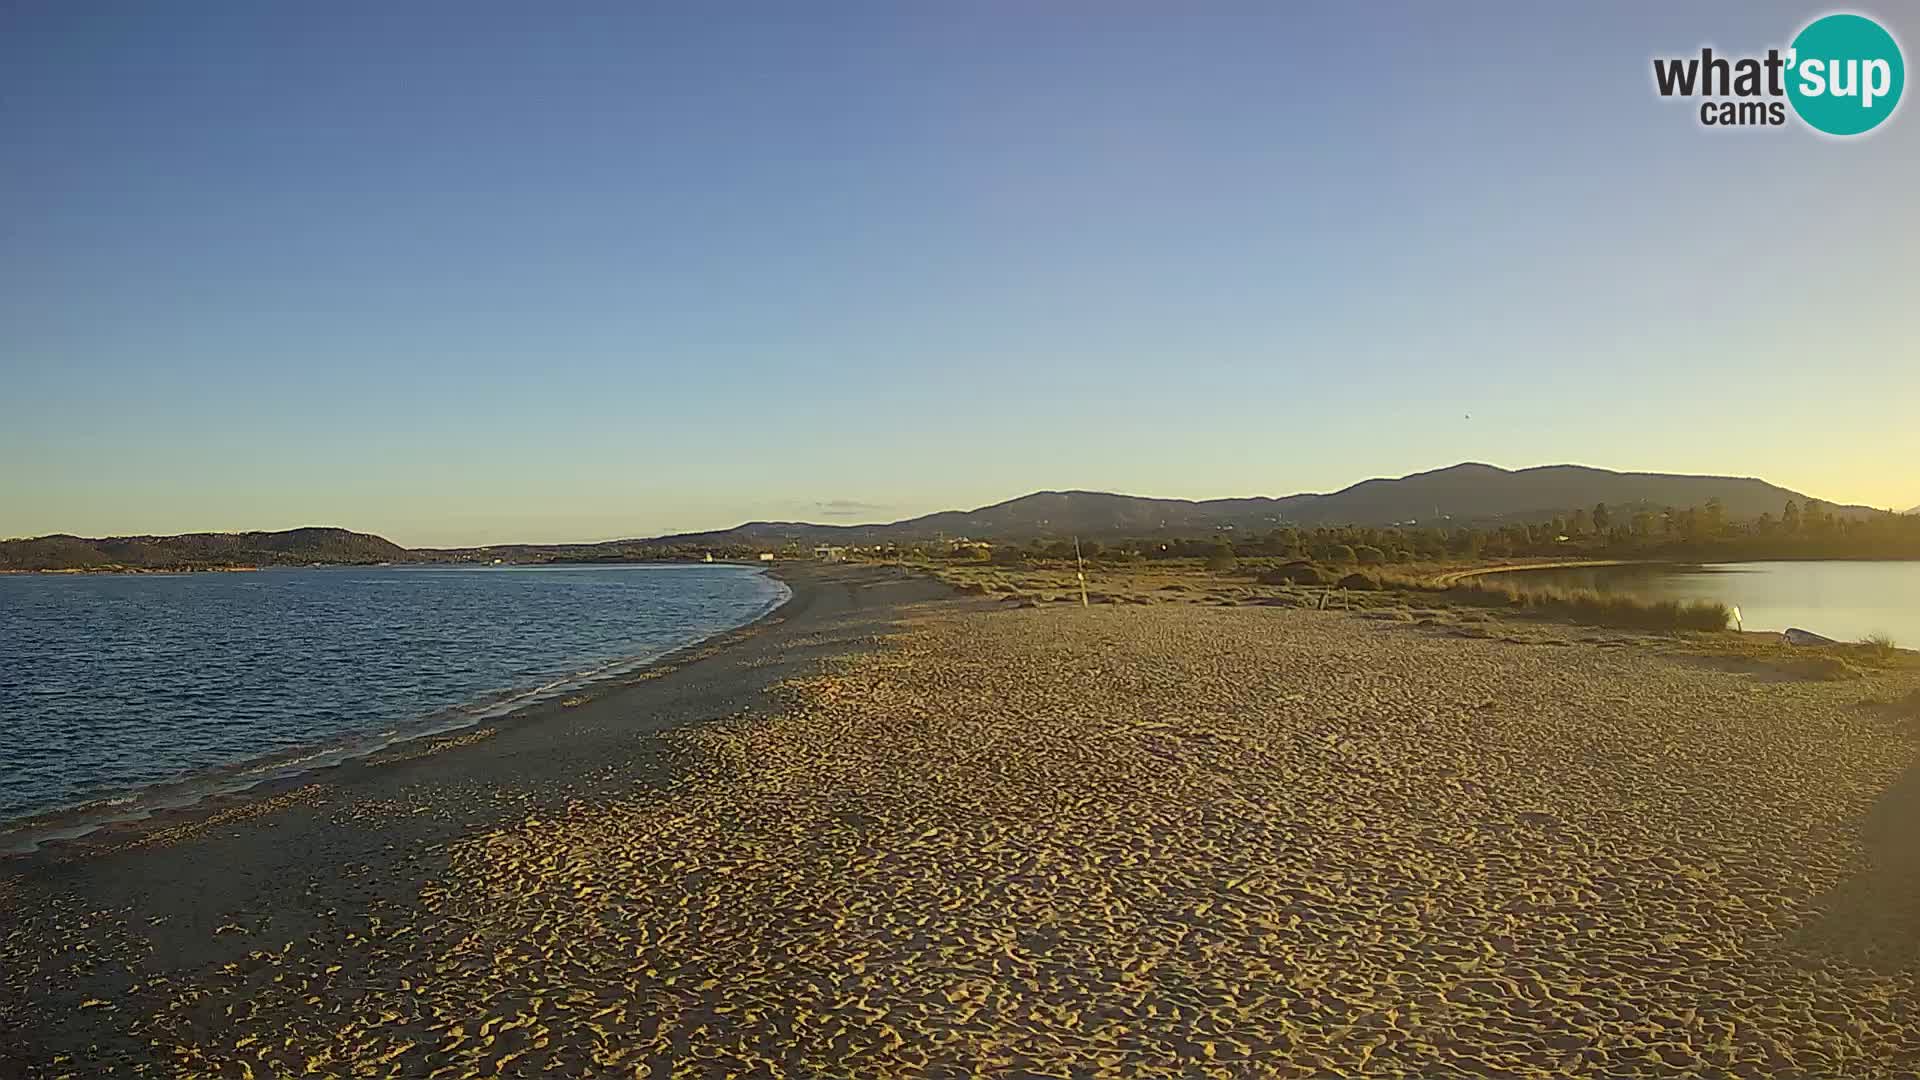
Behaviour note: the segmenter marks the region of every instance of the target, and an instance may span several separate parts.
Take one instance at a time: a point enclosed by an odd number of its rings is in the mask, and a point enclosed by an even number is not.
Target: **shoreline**
[[[533,567],[582,567],[660,565],[729,565],[768,568],[769,563],[741,558],[703,560],[690,557],[655,558],[565,559],[507,561],[451,560],[424,559],[370,563],[330,562],[156,566],[131,566],[120,564],[80,567],[0,568],[0,575],[38,575],[61,576],[84,575],[185,575],[199,573],[247,573],[298,570],[362,570],[394,567],[413,568],[502,569]]]
[[[767,691],[887,632],[911,605],[952,600],[952,590],[930,579],[891,568],[815,566],[795,563],[774,571],[791,595],[757,619],[595,684],[579,699],[547,699],[475,728],[400,744],[361,759],[261,785],[237,797],[220,798],[0,860],[0,901],[21,926],[12,939],[0,934],[0,1028],[23,1036],[18,1051],[0,1041],[0,1078],[60,1054],[82,1062],[94,1043],[124,1063],[142,1060],[145,1048],[114,1031],[111,1012],[82,1003],[135,999],[154,977],[179,978],[241,959],[262,936],[295,941],[382,897],[416,893],[456,841],[532,813],[560,814],[572,802],[667,790],[685,764],[661,735],[761,712],[774,704]],[[66,914],[91,911],[85,953],[113,967],[62,979],[49,970],[19,982],[25,958],[8,950],[74,932]]]
[[[657,677],[654,673],[688,663],[779,618],[800,594],[788,577],[769,569],[764,572],[786,589],[786,595],[750,621],[704,636],[653,656],[616,660],[580,677],[533,688],[508,688],[492,692],[508,695],[494,705],[476,710],[473,719],[442,727],[429,727],[362,749],[354,746],[350,732],[277,753],[239,760],[176,779],[102,794],[98,799],[0,821],[0,880],[26,872],[36,861],[84,858],[95,848],[140,844],[148,834],[188,829],[311,784],[350,777],[357,771],[440,751],[432,748],[478,728],[512,728],[546,719],[571,700]],[[137,800],[152,792],[160,797],[150,810],[130,816],[108,816],[67,826],[64,819],[93,807]],[[35,838],[31,848],[5,848],[17,834],[47,828],[54,834]],[[221,787],[221,777],[268,770],[267,777],[235,787]],[[178,802],[166,797],[169,792],[202,784],[211,788]],[[281,774],[276,769],[339,753],[338,759]],[[461,709],[485,699],[485,695],[450,709]],[[506,712],[492,713],[488,709],[510,703]],[[804,578],[806,588],[817,584]]]
[[[1017,606],[971,599],[903,569],[796,566],[792,605],[767,623],[572,709],[546,708],[520,726],[290,791],[157,842],[55,861],[0,885],[19,926],[0,941],[1,1077],[179,1072],[200,1075],[674,1075],[1054,1075],[1104,1059],[1113,1075],[1672,1075],[1876,1075],[1920,1064],[1920,983],[1918,671],[1875,671],[1850,684],[1791,677],[1591,628],[1474,618],[1380,619],[1379,612],[1213,605],[1203,594],[1143,604]]]
[[[1475,567],[1436,574],[1432,579],[1433,584],[1445,588],[1451,588],[1468,579],[1494,574],[1567,569],[1598,568],[1635,565],[1657,566],[1662,565],[1689,565],[1671,560],[1622,560],[1569,560],[1517,565]]]
[[[1695,559],[1673,558],[1627,559],[1587,559],[1543,562],[1517,565],[1481,566],[1435,574],[1434,583],[1450,586],[1468,578],[1492,574],[1562,569],[1600,568],[1624,566],[1734,566],[1762,563],[1920,563],[1920,556],[1874,556],[1799,555],[1795,556],[1768,556],[1745,558]]]
[[[0,871],[12,860],[30,857],[43,849],[77,842],[101,832],[119,835],[177,826],[203,811],[213,813],[257,797],[268,797],[318,776],[405,749],[412,744],[452,736],[483,725],[510,723],[520,714],[558,697],[593,693],[598,684],[638,674],[769,619],[794,598],[791,584],[765,567],[761,571],[782,590],[763,611],[746,622],[701,636],[662,652],[621,657],[538,685],[487,689],[464,701],[386,725],[388,732],[332,732],[303,745],[196,769],[190,773],[129,788],[102,791],[84,800],[0,820]]]

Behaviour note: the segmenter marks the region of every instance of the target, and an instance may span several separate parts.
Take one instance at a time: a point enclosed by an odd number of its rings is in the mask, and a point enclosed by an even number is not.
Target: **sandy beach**
[[[794,602],[770,619],[590,695],[187,819],[0,864],[0,1076],[1282,1076],[1888,1076],[1920,1070],[1920,755],[1911,717],[1886,704],[1916,689],[1911,672],[1824,683],[1700,660],[1679,643],[1547,624],[1460,628],[1305,609],[1180,603],[1012,606],[881,568],[796,570]]]

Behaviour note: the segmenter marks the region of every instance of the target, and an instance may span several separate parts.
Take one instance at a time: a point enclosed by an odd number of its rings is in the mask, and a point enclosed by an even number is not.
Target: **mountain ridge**
[[[1093,537],[1321,525],[1452,525],[1541,520],[1605,502],[1618,509],[1702,506],[1717,497],[1729,518],[1751,518],[1763,513],[1781,514],[1789,500],[1806,504],[1812,497],[1753,477],[1618,471],[1560,463],[1513,470],[1478,462],[1465,462],[1397,477],[1369,478],[1333,492],[1194,500],[1116,494],[1079,489],[1043,490],[970,510],[947,510],[886,523],[830,525],[785,521],[751,521],[729,529],[654,537],[651,542],[706,543],[791,541],[855,543],[965,536],[984,539],[1077,535]],[[1834,505],[1835,513],[1875,513],[1865,506]]]
[[[1458,526],[1540,521],[1605,502],[1616,512],[1704,506],[1718,498],[1729,520],[1781,514],[1788,500],[1808,504],[1809,496],[1751,477],[1616,471],[1563,463],[1510,470],[1477,461],[1398,476],[1366,479],[1333,492],[1191,500],[1073,489],[1037,491],[971,510],[946,510],[885,523],[830,525],[791,521],[750,521],[729,529],[580,544],[509,544],[407,549],[374,534],[318,526],[284,531],[85,538],[64,534],[0,541],[0,570],[97,569],[174,569],[202,567],[372,563],[539,555],[581,560],[639,558],[673,548],[769,548],[797,544],[863,544],[967,538],[997,540],[1189,536],[1294,526]],[[1841,514],[1881,514],[1867,507],[1832,505]]]

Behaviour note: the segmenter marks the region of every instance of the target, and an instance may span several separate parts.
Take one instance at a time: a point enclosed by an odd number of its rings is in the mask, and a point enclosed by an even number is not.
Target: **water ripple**
[[[511,568],[339,568],[186,575],[0,576],[0,822],[91,805],[124,805],[143,789],[191,783],[201,777],[264,779],[406,737],[463,726],[621,665],[635,664],[751,620],[785,599],[786,587],[751,568],[729,566]]]

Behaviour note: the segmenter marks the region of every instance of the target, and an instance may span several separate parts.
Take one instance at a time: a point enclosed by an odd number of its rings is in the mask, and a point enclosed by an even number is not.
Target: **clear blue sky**
[[[1650,57],[1784,45],[1819,5],[1437,5],[1339,7],[1016,4],[732,4],[698,14],[636,4],[0,3],[0,536],[347,525],[415,544],[606,538],[729,525],[748,518],[887,519],[1065,486],[1193,498],[1327,489],[1469,459],[1760,475],[1829,500],[1920,504],[1920,303],[1916,303],[1920,118],[1912,102],[1865,140],[1825,141],[1803,129],[1703,130],[1690,105],[1653,95]],[[1920,23],[1911,7],[1863,6],[1902,37],[1912,64]]]

